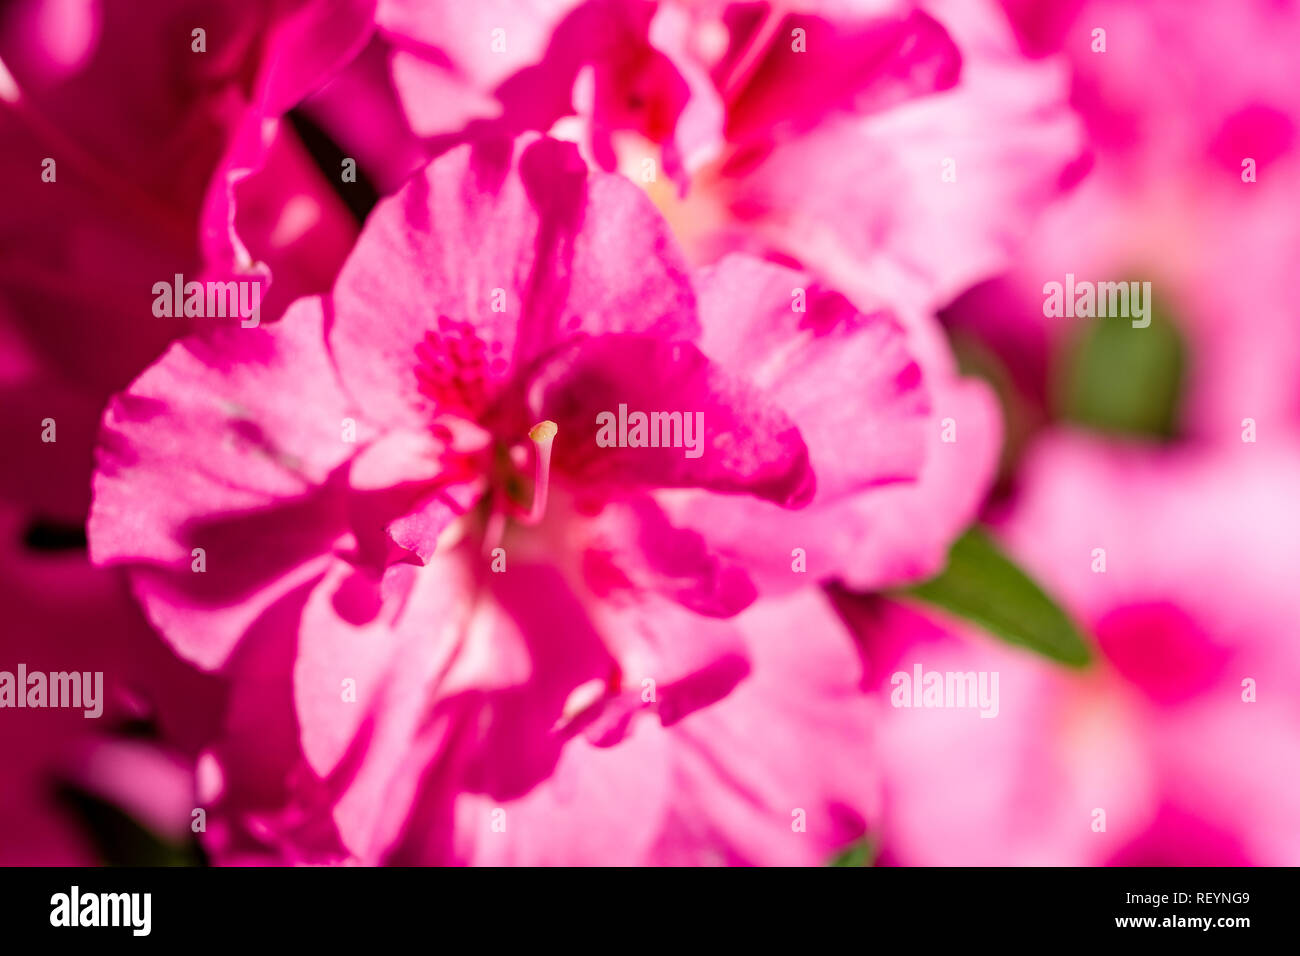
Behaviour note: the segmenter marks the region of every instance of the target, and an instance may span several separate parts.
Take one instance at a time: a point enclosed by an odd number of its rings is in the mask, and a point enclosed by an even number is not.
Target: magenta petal
[[[860,666],[850,640],[818,592],[766,607],[725,626],[756,649],[757,668],[723,700],[670,726],[635,720],[616,746],[599,746],[579,735],[566,743],[548,776],[522,792],[460,786],[453,761],[430,777],[423,803],[397,860],[541,865],[756,864],[824,864],[834,851],[861,834],[878,817],[878,781],[872,753],[870,703],[858,690]],[[807,827],[796,830],[797,811],[802,813]]]
[[[554,420],[559,427],[554,454],[555,468],[584,483],[629,487],[698,487],[720,492],[752,494],[788,507],[800,507],[811,497],[815,481],[808,462],[808,452],[795,424],[761,392],[739,376],[730,376],[689,343],[626,335],[607,335],[589,339],[543,374],[541,395],[534,399],[539,416]],[[634,433],[617,423],[634,412],[647,417],[651,412],[677,414],[681,423],[680,434],[656,428],[653,441],[662,447],[633,447]],[[611,439],[624,442],[625,448],[601,443]],[[648,426],[643,441],[651,442]]]
[[[376,0],[305,0],[278,23],[272,37],[261,79],[262,106],[270,114],[288,110],[319,86],[328,77],[358,54],[373,32]]]
[[[612,661],[580,608],[551,568],[516,563],[506,575],[489,575],[492,598],[477,599],[471,563],[464,554],[450,554],[421,569],[407,566],[390,570],[380,591],[381,612],[368,621],[353,625],[340,614],[365,593],[366,582],[350,583],[342,570],[314,598],[306,614],[295,678],[304,749],[318,773],[340,772],[344,789],[334,813],[344,841],[366,861],[380,858],[400,833],[422,778],[445,747],[472,745],[469,787],[517,793],[551,772],[561,741],[550,733],[573,686],[610,672]],[[561,621],[567,637],[561,655],[550,636]],[[346,680],[355,680],[355,701],[348,702],[340,690]],[[340,594],[345,585],[357,594]],[[469,734],[460,743],[452,735]]]
[[[927,14],[901,6],[890,16],[856,21],[843,15],[830,19],[798,12],[785,17],[775,32],[775,39],[743,83],[729,98],[726,133],[731,142],[741,142],[767,136],[782,127],[808,128],[817,125],[831,110],[844,109],[862,115],[884,109],[915,97],[949,88],[956,82],[962,60],[957,48],[942,26]],[[717,67],[722,77],[732,77],[739,69],[735,61],[747,51],[765,8],[760,5],[736,6],[727,13],[733,48]],[[796,28],[803,31],[807,52],[795,51],[789,39]]]
[[[1002,439],[1001,409],[990,387],[977,380],[947,380],[934,388],[934,411],[927,422],[926,459],[916,483],[878,489],[875,493],[856,497],[828,515],[827,540],[835,541],[832,528],[857,535],[852,544],[840,537],[846,549],[833,559],[842,580],[854,587],[872,590],[925,579],[943,569],[951,543],[976,519],[995,478]]]
[[[664,726],[672,725],[700,709],[714,705],[726,698],[751,670],[743,635],[732,620],[716,620],[694,614],[682,606],[652,599],[632,604],[613,604],[602,612],[603,631],[619,665],[621,685],[640,699],[641,706],[655,712]],[[613,738],[607,735],[602,743],[607,746]]]
[[[565,745],[548,776],[531,789],[508,798],[471,789],[455,792],[455,778],[446,773],[434,779],[442,788],[431,787],[394,863],[467,863],[477,865],[631,865],[649,857],[662,825],[663,808],[672,797],[671,755],[673,742],[651,725],[645,725],[618,747],[600,748],[579,737]]]
[[[396,546],[414,555],[421,561],[427,563],[437,551],[439,537],[458,518],[472,509],[480,498],[481,490],[477,485],[461,484],[448,487],[440,487],[424,496],[405,514],[393,520],[387,527],[387,533]]]
[[[860,691],[861,665],[849,636],[822,594],[811,588],[782,600],[761,602],[736,620],[753,660],[753,673],[724,701],[673,728],[676,788],[654,861],[667,864],[744,863],[767,865],[824,865],[840,849],[873,828],[880,813],[880,781],[874,742],[875,707]],[[804,829],[794,826],[802,818]]]
[[[599,515],[582,523],[584,579],[589,589],[601,599],[634,597],[643,592],[657,592],[702,615],[729,618],[752,603],[757,593],[745,569],[709,550],[706,540],[692,529],[674,527],[653,500],[647,497],[631,497],[604,505]]]
[[[92,558],[98,563],[147,560],[162,563],[190,560],[178,547],[185,524],[203,517],[263,508],[310,493],[355,449],[341,438],[348,409],[322,345],[320,304],[308,298],[297,303],[283,321],[271,327],[220,329],[209,338],[193,337],[175,345],[110,406],[105,415],[90,524]]]
[[[801,135],[784,140],[760,157],[743,157],[729,173],[727,203],[749,232],[737,234],[752,242],[754,230],[771,247],[785,251],[853,297],[884,295],[891,301],[937,306],[1008,266],[1038,212],[1062,193],[1062,175],[1082,150],[1081,125],[1068,106],[1068,77],[1057,63],[1028,63],[1018,55],[997,10],[985,11],[982,3],[965,12],[975,23],[960,82],[945,92],[919,97],[877,114],[833,114]]]
[[[235,213],[225,240],[233,237],[238,247],[219,252],[211,268],[222,279],[234,270],[256,272],[246,258],[269,267],[271,282],[262,286],[261,321],[277,319],[292,301],[305,295],[327,293],[356,236],[357,228],[353,218],[312,163],[303,146],[287,124],[280,124],[256,170],[242,172],[238,181],[231,184],[228,197]]]
[[[420,51],[436,50],[440,58],[451,63],[457,72],[470,78],[479,88],[492,89],[512,73],[541,59],[551,39],[552,32],[563,17],[581,4],[581,0],[484,0],[474,3],[430,3],[423,0],[379,0],[375,16],[380,27],[395,44],[406,44]],[[494,29],[504,31],[495,52],[492,47]]]
[[[352,239],[353,222],[304,155],[298,155],[297,137],[280,122],[283,115],[362,50],[373,31],[374,0],[306,0],[268,14],[255,76],[248,77],[248,103],[213,174],[202,207],[200,230],[208,271],[217,276],[266,274],[265,263],[273,263],[281,273],[280,289],[267,306],[268,318],[278,316],[296,295],[325,292]]]
[[[921,467],[924,439],[921,427],[930,405],[919,366],[910,353],[902,327],[884,309],[865,316],[846,299],[807,275],[748,257],[732,256],[702,273],[698,281],[703,350],[729,373],[756,386],[795,422],[808,447],[817,476],[819,502],[879,484],[913,479]]]
[[[896,321],[884,310],[863,315],[840,296],[788,269],[742,257],[729,257],[703,275],[699,291],[705,345],[734,375],[759,385],[792,416],[807,441],[819,492],[808,508],[785,513],[757,501],[696,495],[664,497],[664,506],[675,522],[698,530],[714,552],[743,566],[762,590],[800,587],[809,575],[840,578],[871,589],[927,576],[941,567],[951,541],[973,519],[994,474],[1001,433],[997,405],[987,387],[954,379],[946,353],[935,352],[923,336],[909,342]],[[923,386],[915,354],[925,358],[928,386]],[[736,314],[752,316],[749,322],[736,321]],[[799,298],[807,311],[793,311]]]
[[[952,541],[975,519],[995,474],[1001,434],[1000,412],[991,391],[980,382],[958,382],[937,388],[935,411],[923,424],[928,451],[917,481],[887,484],[794,512],[783,512],[758,502],[735,499],[710,500],[700,495],[670,502],[667,509],[675,520],[697,529],[719,555],[742,564],[763,590],[782,591],[803,586],[806,575],[843,580],[865,590],[893,586],[929,577],[942,568]],[[957,441],[943,441],[946,419],[955,422]]]
[[[664,54],[680,74],[688,89],[689,96],[675,117],[671,142],[665,149],[665,170],[670,176],[686,178],[704,163],[714,159],[724,148],[725,105],[704,66],[688,54],[694,26],[686,10],[664,4],[660,6],[651,22],[648,39],[652,46]]]

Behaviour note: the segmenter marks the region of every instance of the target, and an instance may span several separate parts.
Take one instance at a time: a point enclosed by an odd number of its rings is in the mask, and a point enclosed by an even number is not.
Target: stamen
[[[521,517],[521,522],[530,525],[537,524],[544,515],[547,503],[551,454],[553,441],[559,429],[553,421],[545,420],[532,427],[529,432],[529,437],[536,447],[536,460],[534,490],[532,506],[527,515]]]

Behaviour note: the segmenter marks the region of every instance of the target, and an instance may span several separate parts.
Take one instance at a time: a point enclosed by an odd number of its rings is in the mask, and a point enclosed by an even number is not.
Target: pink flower
[[[692,263],[707,266],[737,249],[802,267],[842,291],[864,312],[887,300],[907,329],[931,393],[930,447],[919,482],[822,512],[824,540],[838,553],[848,542],[871,553],[847,571],[835,560],[826,568],[858,587],[881,587],[937,572],[949,541],[970,522],[991,481],[1002,429],[996,404],[983,385],[963,380],[929,313],[970,284],[1004,269],[1035,216],[1072,182],[1080,129],[1066,105],[1066,74],[1058,63],[1033,64],[1017,52],[1011,30],[994,4],[699,3],[575,2],[472,5],[461,10],[390,0],[377,13],[382,35],[394,46],[392,77],[413,128],[443,144],[478,122],[555,131],[578,141],[594,166],[622,171],[654,198]],[[742,501],[714,514],[730,539],[744,539],[754,513]],[[447,103],[468,106],[469,114],[449,113]],[[962,455],[951,454],[953,439],[965,443]]]
[[[621,170],[652,192],[693,262],[706,263],[737,249],[780,255],[822,275],[849,294],[883,295],[927,310],[1004,267],[1038,211],[1061,192],[1079,148],[1077,124],[1066,107],[1066,76],[1058,64],[1033,64],[1020,55],[1009,27],[994,3],[878,2],[647,3],[629,0],[473,4],[462,9],[388,0],[377,11],[381,32],[394,46],[393,79],[414,130],[450,138],[477,119],[516,129],[555,129],[579,139],[598,167]],[[449,113],[447,102],[468,105],[468,114]]]
[[[490,139],[448,153],[375,210],[329,298],[299,300],[275,327],[225,330],[175,346],[108,409],[89,528],[95,562],[127,565],[146,612],[180,654],[204,668],[254,676],[266,698],[285,692],[292,667],[293,712],[276,718],[286,747],[273,772],[302,776],[305,792],[266,780],[257,805],[232,808],[257,820],[266,846],[308,829],[321,856],[332,856],[317,813],[324,803],[344,849],[365,863],[407,852],[422,860],[688,859],[811,860],[863,830],[871,789],[825,767],[805,778],[799,802],[758,751],[712,743],[770,706],[824,726],[827,750],[773,740],[772,765],[822,765],[834,741],[865,746],[856,703],[833,712],[799,694],[853,695],[835,620],[814,593],[738,616],[786,563],[784,587],[850,570],[871,577],[897,566],[892,554],[852,556],[850,539],[823,543],[817,528],[834,514],[915,480],[927,454],[929,406],[921,373],[885,308],[862,312],[808,276],[774,265],[734,258],[692,278],[652,205],[622,178],[589,173],[573,147],[545,139],[526,145]],[[544,838],[541,830],[604,826],[619,836],[634,749],[690,784],[680,792],[644,793],[657,809],[610,847]],[[702,430],[659,448],[599,439],[601,415],[629,410],[702,417]],[[821,616],[815,659],[795,668],[777,628]],[[756,524],[739,540],[724,504],[753,500],[760,516],[807,513],[809,526]],[[752,818],[701,814],[682,801],[727,803],[746,778],[763,797]],[[493,809],[513,810],[515,839],[492,845]],[[978,454],[985,444],[974,437],[947,454]],[[794,809],[808,811],[807,834],[790,828]],[[221,779],[247,778],[247,767],[221,765]],[[808,543],[807,577],[791,554]],[[774,687],[788,671],[807,687]]]
[[[928,865],[1065,865],[1140,864],[1295,865],[1300,855],[1300,711],[1293,691],[1300,669],[1294,632],[1300,601],[1290,579],[1300,557],[1293,491],[1300,469],[1300,449],[1281,443],[1242,445],[1240,452],[1163,451],[1060,434],[1043,439],[1026,460],[1020,490],[1000,532],[1013,554],[1052,589],[1096,640],[1099,660],[1084,672],[1070,672],[998,643],[971,628],[901,605],[847,598],[846,613],[861,635],[884,710],[880,739],[885,786],[883,853],[894,863]],[[913,675],[917,664],[923,672],[998,674],[996,715],[984,720],[978,710],[888,706],[903,685],[893,674]]]
[[[1300,226],[1294,213],[1300,169],[1300,71],[1292,52],[1300,41],[1300,19],[1288,5],[1206,0],[1192,17],[1178,0],[1131,4],[1106,0],[1067,4],[1008,2],[1027,46],[1069,58],[1073,104],[1086,124],[1094,166],[1080,188],[1044,216],[1007,279],[958,304],[952,322],[978,332],[997,346],[1032,395],[1043,392],[1052,356],[1093,320],[1043,316],[1045,282],[1064,283],[1067,273],[1087,281],[1150,281],[1157,323],[1172,320],[1190,345],[1179,433],[1217,442],[1238,442],[1245,417],[1264,435],[1300,427],[1300,396],[1295,387],[1300,330],[1294,320],[1294,276],[1300,260]]]

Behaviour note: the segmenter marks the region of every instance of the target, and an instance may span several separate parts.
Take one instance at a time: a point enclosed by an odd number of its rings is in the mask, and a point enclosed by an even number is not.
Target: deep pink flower
[[[67,797],[72,788],[113,803],[164,838],[179,841],[189,836],[193,807],[192,760],[202,734],[204,716],[216,703],[212,680],[181,664],[148,628],[118,572],[91,568],[81,547],[61,539],[62,528],[34,523],[16,507],[0,505],[0,599],[5,609],[5,626],[0,632],[0,668],[15,685],[5,688],[6,703],[0,713],[0,760],[5,767],[0,793],[0,865],[87,865],[96,862],[98,851]],[[48,691],[51,674],[74,675],[81,706],[50,706],[58,695]],[[146,722],[168,739],[122,736],[127,722]],[[46,698],[27,696],[32,685],[17,686],[18,674],[42,674]],[[44,706],[18,708],[12,693]]]
[[[181,273],[189,280],[274,275],[275,291],[267,293],[261,318],[269,321],[297,295],[327,289],[355,234],[355,226],[280,116],[361,48],[371,29],[372,0],[251,0],[219,5],[203,2],[106,2],[71,5],[50,0],[23,0],[6,8],[0,23],[0,172],[11,186],[0,231],[4,262],[0,290],[25,336],[96,400],[125,385],[174,338],[194,328],[186,318],[155,318],[153,284]]]
[[[0,630],[0,670],[17,683],[19,672],[76,674],[96,700],[83,699],[99,716],[85,717],[87,707],[16,707],[18,694],[26,701],[29,686],[6,687],[0,718],[0,760],[6,768],[0,788],[0,861],[7,865],[93,864],[99,856],[88,828],[68,797],[73,790],[109,801],[166,840],[188,839],[193,807],[193,760],[218,708],[219,690],[210,678],[181,663],[150,628],[130,594],[123,573],[93,568],[87,560],[82,526],[87,506],[97,405],[15,334],[16,325],[0,306],[0,390],[6,411],[0,422],[8,449],[0,495],[0,603],[4,608],[4,626]]]
[[[622,776],[626,746],[665,748],[677,775],[703,774],[684,753],[708,738],[690,729],[696,712],[727,697],[713,721],[755,720],[767,669],[790,653],[765,621],[787,620],[788,608],[823,621],[806,679],[849,697],[853,680],[837,660],[836,623],[812,598],[734,618],[785,568],[785,586],[840,574],[879,576],[897,564],[892,553],[861,555],[820,535],[829,514],[915,481],[928,451],[929,409],[923,378],[899,327],[883,307],[865,313],[800,272],[736,258],[692,278],[651,203],[622,178],[589,173],[573,147],[546,139],[524,146],[492,139],[447,154],[374,211],[330,298],[299,300],[275,327],[230,330],[177,345],[108,409],[89,529],[96,562],[127,564],[145,611],[181,654],[204,668],[242,674],[250,658],[292,665],[294,712],[310,794],[263,787],[297,803],[293,814],[261,808],[266,844],[286,839],[284,826],[312,829],[311,808],[330,804],[341,845],[365,863],[383,859],[436,813],[455,813],[455,845],[406,847],[422,859],[554,859],[562,847],[530,831],[507,849],[484,843],[484,807],[531,809],[556,800],[595,825],[562,782],[574,773]],[[687,857],[709,844],[732,859],[810,859],[861,830],[872,796],[819,771],[800,803],[784,808],[775,782],[760,817],[733,832],[720,819],[710,839],[659,829],[609,849],[614,856]],[[703,415],[700,450],[600,446],[597,417],[619,408]],[[735,536],[730,503],[745,499],[761,509],[746,541]],[[809,810],[808,842],[780,844],[796,807]],[[732,749],[708,759],[741,761],[734,778],[770,772]],[[951,457],[982,454],[986,437],[943,446]],[[650,828],[695,813],[680,805],[651,815]],[[832,723],[840,740],[850,728],[809,702],[808,719]],[[764,522],[782,513],[810,517],[769,534]],[[779,760],[830,759],[830,751],[793,749]],[[617,793],[596,787],[589,796],[608,813]],[[282,693],[288,674],[253,670]],[[793,548],[807,549],[807,573],[795,563]],[[292,732],[280,769],[296,761]],[[596,852],[585,840],[569,853]]]
[[[928,865],[1295,865],[1300,858],[1300,714],[1294,692],[1300,668],[1294,633],[1300,599],[1290,580],[1300,558],[1293,494],[1300,471],[1300,450],[1279,442],[1240,446],[1238,452],[1163,451],[1059,434],[1043,439],[1024,462],[1019,493],[1000,531],[1012,553],[1053,590],[1095,638],[1100,659],[1083,673],[1070,672],[935,614],[884,602],[847,601],[847,615],[861,635],[884,711],[879,745],[885,778],[884,853],[895,863]],[[918,663],[924,672],[999,673],[997,716],[985,720],[976,709],[919,709],[889,706],[893,673],[913,674]]]
[[[820,512],[830,551],[868,548],[868,558],[847,569],[836,559],[825,565],[859,587],[886,586],[937,572],[949,541],[971,520],[993,477],[1001,426],[996,403],[983,385],[963,380],[929,313],[968,286],[1006,267],[1033,218],[1066,188],[1079,147],[1079,125],[1066,106],[1066,75],[1059,63],[1031,63],[1020,54],[1006,20],[993,3],[651,3],[605,0],[444,8],[391,0],[377,10],[382,34],[393,45],[392,76],[411,125],[437,143],[451,141],[476,120],[516,128],[550,129],[578,141],[594,166],[620,170],[652,195],[693,265],[708,265],[736,249],[804,267],[842,291],[864,312],[887,300],[907,329],[931,393],[930,448],[918,483]],[[716,514],[726,536],[743,543],[752,516],[742,501]],[[950,424],[965,447],[959,456],[940,439]],[[449,113],[449,101],[469,112]]]
[[[89,502],[92,448],[104,401],[156,358],[169,340],[194,329],[190,319],[153,316],[153,284],[181,273],[190,280],[273,273],[276,285],[261,315],[268,322],[293,296],[329,287],[356,228],[279,116],[352,54],[371,29],[367,3],[167,3],[18,0],[0,12],[0,173],[9,185],[0,222],[0,390],[7,455],[0,534],[7,622],[0,640],[0,668],[104,673],[104,714],[95,720],[63,710],[4,710],[4,785],[0,851],[5,863],[93,862],[94,849],[59,788],[76,787],[118,804],[157,834],[179,840],[190,835],[193,760],[219,710],[219,687],[177,660],[144,621],[117,573],[92,569],[77,539]],[[122,735],[125,722],[147,721],[167,742]]]

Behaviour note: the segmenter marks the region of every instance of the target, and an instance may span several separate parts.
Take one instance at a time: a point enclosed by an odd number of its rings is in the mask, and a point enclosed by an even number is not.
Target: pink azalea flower
[[[700,169],[680,201],[661,189],[666,212],[698,260],[738,247],[791,259],[827,277],[850,295],[885,295],[926,312],[1007,265],[1037,214],[1069,185],[1080,144],[1077,122],[1066,106],[1065,74],[1058,63],[1033,64],[1020,56],[998,11],[988,4],[933,4],[876,6],[873,19],[855,21],[833,3],[825,19],[810,19],[808,53],[796,53],[789,33],[812,14],[787,14],[761,63],[741,89],[728,96],[726,143],[716,161]],[[858,63],[864,43],[890,52],[878,74],[858,78],[844,72],[824,47],[837,35],[846,61]],[[784,112],[748,106],[749,101],[784,106]],[[807,77],[791,92],[790,70]],[[757,115],[763,121],[743,123],[732,118]],[[808,101],[833,107],[808,111]]]
[[[584,3],[478,4],[460,11],[392,0],[377,11],[382,34],[394,45],[392,75],[411,125],[439,144],[479,120],[516,128],[552,129],[579,141],[593,166],[619,170],[648,189],[693,263],[706,265],[737,249],[804,267],[827,280],[866,312],[887,299],[907,328],[932,393],[931,446],[918,483],[826,513],[823,539],[872,550],[847,576],[856,587],[882,587],[937,572],[949,541],[971,520],[989,486],[999,445],[999,411],[984,386],[963,380],[928,313],[972,283],[1004,268],[1034,216],[1069,184],[1079,144],[1078,124],[1066,107],[1066,75],[1058,63],[1031,63],[1017,51],[1011,30],[994,4],[830,3]],[[735,502],[728,536],[744,539],[753,511]],[[964,454],[954,455],[950,446],[954,426]],[[466,105],[467,114],[448,112],[447,102]],[[955,182],[944,182],[949,159]]]
[[[304,858],[549,861],[707,859],[812,861],[863,830],[872,804],[865,770],[839,773],[823,765],[867,742],[835,623],[814,590],[744,612],[786,562],[786,586],[840,573],[882,576],[897,565],[891,554],[851,555],[851,540],[819,543],[828,515],[916,480],[927,453],[930,408],[922,375],[887,309],[860,310],[810,277],[781,266],[734,258],[693,277],[649,200],[621,177],[589,173],[572,145],[490,139],[448,153],[375,210],[329,298],[299,300],[276,326],[226,331],[175,346],[107,411],[89,529],[95,562],[126,565],[148,616],[184,658],[230,677],[255,714],[258,698],[275,711],[276,744],[262,769],[302,780],[296,789],[239,764],[252,741],[215,743],[212,796],[243,816],[265,851]],[[703,417],[699,442],[666,447],[606,446],[597,424],[620,407]],[[734,536],[729,502],[758,501],[762,516],[807,513],[810,524]],[[768,746],[733,747],[733,727],[790,714]],[[653,760],[683,786],[632,794],[636,760]],[[745,813],[719,815],[749,780],[754,801]],[[795,664],[787,628],[815,619]],[[636,797],[647,814],[630,830],[620,802]],[[257,856],[235,825],[226,836],[233,853]],[[588,827],[612,840],[547,837]],[[955,457],[984,447],[974,436],[946,449]],[[492,843],[499,809],[513,838]],[[790,552],[808,542],[807,577]],[[811,767],[792,784],[774,768]],[[807,811],[806,832],[790,827],[794,809]],[[817,695],[847,698],[831,711]]]
[[[1058,196],[1079,148],[1077,124],[1066,107],[1066,76],[1058,64],[1033,64],[1020,54],[1002,12],[991,3],[838,2],[640,2],[633,0],[490,2],[459,8],[430,7],[410,0],[386,0],[376,13],[382,32],[394,46],[392,76],[413,129],[425,136],[453,137],[474,120],[498,122],[511,129],[569,129],[600,168],[622,170],[653,193],[693,262],[704,263],[739,248],[794,259],[852,294],[883,295],[928,309],[1003,267],[1042,205]],[[448,101],[465,105],[465,113],[449,113]]]
[[[1279,442],[1242,446],[1238,452],[1162,451],[1057,433],[1040,441],[1025,462],[1020,490],[1000,530],[1011,551],[1058,595],[1097,642],[1098,660],[1084,672],[1070,672],[933,613],[880,601],[846,598],[844,611],[862,636],[881,704],[880,753],[886,779],[882,837],[886,859],[902,864],[941,865],[1296,865],[1300,855],[1300,713],[1294,693],[1300,662],[1294,635],[1300,600],[1291,579],[1300,557],[1293,492],[1300,470],[1300,449]],[[997,715],[985,720],[975,709],[889,706],[903,684],[893,674],[913,675],[918,664],[924,673],[998,673]]]

